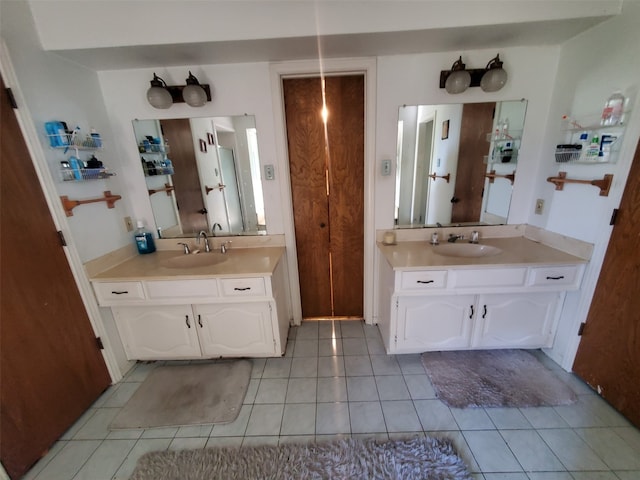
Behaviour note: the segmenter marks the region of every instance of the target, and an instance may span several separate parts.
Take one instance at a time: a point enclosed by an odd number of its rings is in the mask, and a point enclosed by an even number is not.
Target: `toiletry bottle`
[[[599,137],[595,134],[592,138],[591,142],[587,149],[586,154],[586,161],[598,161],[598,158],[600,150],[600,144]]]
[[[93,147],[97,148],[101,148],[102,146],[102,141],[100,135],[96,130],[96,129],[92,127],[90,131],[90,135],[92,140]]]
[[[155,243],[151,232],[145,229],[143,222],[139,220],[137,223],[137,228],[134,234],[134,236],[138,251],[141,254],[145,254],[152,253],[156,251]]]
[[[602,113],[601,125],[606,126],[614,126],[621,123],[624,109],[625,98],[620,91],[615,91],[609,98],[606,103]]]

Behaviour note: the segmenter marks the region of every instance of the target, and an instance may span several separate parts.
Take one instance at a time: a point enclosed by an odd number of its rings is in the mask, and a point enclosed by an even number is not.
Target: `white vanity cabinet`
[[[286,291],[286,280],[283,261],[280,261],[271,275],[233,276],[181,279],[141,278],[135,281],[107,281],[91,280],[100,306],[110,307],[128,359],[133,360],[156,360],[228,357],[263,357],[284,355],[289,325],[289,315]]]
[[[577,290],[584,270],[583,264],[514,266],[500,265],[478,268],[471,266],[440,267],[436,269],[394,269],[382,255],[379,266],[380,287],[378,324],[388,353],[418,353],[428,351],[503,348],[539,348],[552,346],[561,308],[567,290]]]
[[[195,320],[191,305],[161,306],[151,306],[112,307],[114,318],[126,352],[129,359],[144,360],[179,359],[194,358],[201,356],[201,352]]]

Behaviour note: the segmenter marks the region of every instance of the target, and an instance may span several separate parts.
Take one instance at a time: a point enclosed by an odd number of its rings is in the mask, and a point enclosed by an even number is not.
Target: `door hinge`
[[[99,350],[104,350],[104,346],[102,341],[101,338],[102,337],[96,337],[96,344]]]
[[[585,326],[586,328],[586,323],[584,322],[582,322],[579,327],[578,334],[578,336],[582,336],[584,332]]]
[[[394,338],[394,342],[397,347],[397,335],[395,335]]]
[[[609,225],[615,225],[617,218],[617,217],[619,210],[620,209],[614,208],[611,216]]]
[[[63,246],[67,246],[66,240],[62,231],[57,231],[58,236],[61,244]]]
[[[11,88],[5,88],[6,93],[10,104],[13,109],[17,109],[18,107],[13,93]]]

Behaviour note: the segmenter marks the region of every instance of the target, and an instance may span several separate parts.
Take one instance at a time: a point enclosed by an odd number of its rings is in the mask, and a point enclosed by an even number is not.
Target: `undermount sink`
[[[227,256],[223,254],[210,252],[212,253],[205,253],[182,255],[174,256],[163,261],[163,266],[170,268],[192,268],[215,265],[223,262],[227,260]]]
[[[501,249],[493,246],[480,244],[462,243],[448,243],[446,244],[438,245],[433,248],[434,253],[444,256],[457,257],[480,257],[497,255],[503,251]]]

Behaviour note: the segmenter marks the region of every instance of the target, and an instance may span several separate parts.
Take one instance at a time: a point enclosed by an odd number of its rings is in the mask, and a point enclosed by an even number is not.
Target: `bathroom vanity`
[[[409,241],[391,245],[379,244],[379,326],[387,353],[419,353],[428,351],[502,348],[533,348],[550,347],[553,343],[561,308],[567,291],[578,289],[583,275],[586,260],[523,237],[482,239],[482,245],[471,246],[467,243],[432,245],[424,241]]]
[[[111,308],[128,360],[191,359],[225,357],[258,357],[281,356],[285,352],[289,322],[289,312],[284,247],[260,247],[233,249],[224,254],[216,252],[185,255],[179,251],[158,251],[152,254],[135,256],[92,277],[91,281],[100,306]]]

